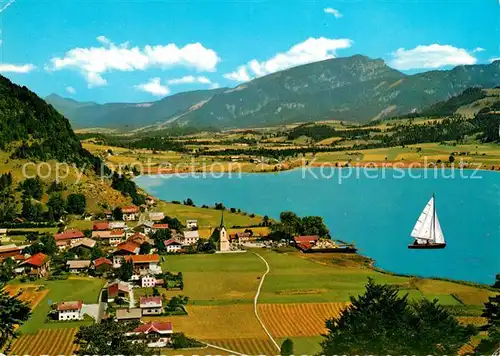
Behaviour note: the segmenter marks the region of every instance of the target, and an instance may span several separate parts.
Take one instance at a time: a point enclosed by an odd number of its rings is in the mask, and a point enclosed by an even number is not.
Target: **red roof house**
[[[133,332],[138,333],[142,333],[146,334],[151,333],[165,334],[174,332],[173,331],[172,324],[171,322],[151,322],[138,326],[135,330],[134,328]]]
[[[153,225],[153,229],[168,229],[169,227],[169,225],[164,223],[156,223],[154,224]]]
[[[108,230],[109,228],[109,223],[107,222],[95,222],[93,225],[93,230],[96,231],[101,231]]]
[[[42,253],[38,253],[28,258],[23,262],[22,262],[20,266],[24,266],[25,270],[28,274],[35,275],[41,277],[45,276],[49,270],[50,266],[50,257]]]
[[[121,208],[121,212],[125,214],[138,213],[139,210],[138,209],[136,206],[126,206]]]
[[[62,302],[57,304],[57,311],[62,311],[77,310],[81,310],[83,305],[83,302],[81,301],[73,301],[69,302]]]
[[[312,235],[308,236],[295,236],[294,239],[295,243],[298,244],[305,244],[303,243],[310,244],[315,244],[318,240],[319,239],[317,235]]]
[[[103,266],[107,265],[112,266],[112,262],[108,259],[104,257],[100,257],[93,261],[93,264],[95,268],[100,268],[98,267]]]
[[[82,239],[84,236],[83,232],[80,231],[75,229],[69,229],[61,233],[55,234],[54,237],[56,241],[67,240]]]

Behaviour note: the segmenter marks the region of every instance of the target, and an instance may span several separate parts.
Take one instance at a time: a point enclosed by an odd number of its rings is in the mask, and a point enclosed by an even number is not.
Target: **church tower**
[[[230,244],[227,230],[224,225],[224,211],[222,211],[221,221],[219,229],[219,251],[223,252],[230,251]]]

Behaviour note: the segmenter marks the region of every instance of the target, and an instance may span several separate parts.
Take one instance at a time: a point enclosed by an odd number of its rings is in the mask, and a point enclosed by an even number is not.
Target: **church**
[[[220,226],[213,231],[212,236],[217,243],[217,251],[220,252],[226,252],[231,251],[229,238],[227,229],[224,225],[224,211],[222,211]]]

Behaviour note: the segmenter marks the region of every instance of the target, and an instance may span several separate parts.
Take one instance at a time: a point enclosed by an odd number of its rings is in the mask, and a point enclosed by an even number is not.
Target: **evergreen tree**
[[[280,355],[283,356],[290,356],[294,354],[294,347],[292,339],[286,338],[283,342],[280,349]]]
[[[15,330],[17,326],[21,325],[26,321],[27,321],[31,314],[30,307],[26,304],[15,297],[11,296],[3,289],[3,284],[0,288],[0,350],[15,337]]]
[[[53,193],[50,197],[48,202],[47,203],[50,212],[52,213],[54,220],[58,220],[65,214],[66,210],[66,204],[61,194],[59,193]]]
[[[339,317],[335,317],[326,321],[328,332],[321,344],[323,354],[327,355],[342,354],[405,355],[456,354],[476,331],[472,326],[460,326],[455,318],[435,301],[423,301],[414,305],[410,304],[406,296],[398,296],[398,287],[389,285],[379,285],[369,278],[365,293],[356,298],[351,296],[351,305],[345,309]]]
[[[67,199],[67,209],[68,213],[73,214],[82,214],[85,212],[86,206],[86,199],[84,195],[82,194],[70,194]]]

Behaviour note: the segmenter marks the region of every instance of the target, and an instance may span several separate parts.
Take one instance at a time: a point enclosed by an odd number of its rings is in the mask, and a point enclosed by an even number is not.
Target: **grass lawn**
[[[199,227],[211,227],[213,228],[219,226],[221,218],[221,210],[207,209],[199,207],[195,207],[178,204],[159,202],[158,205],[157,210],[164,212],[167,216],[178,218],[184,225],[186,220],[191,219],[198,220]],[[251,217],[242,213],[232,213],[228,211],[224,211],[224,222],[227,227],[238,226],[247,226],[256,225],[262,222],[262,217],[259,216]]]
[[[31,318],[21,326],[20,333],[34,333],[40,329],[53,328],[70,328],[91,323],[87,321],[56,323],[46,323],[45,321],[51,304],[63,301],[72,301],[81,300],[85,303],[96,303],[101,290],[104,284],[104,280],[93,278],[71,278],[67,280],[52,281],[39,280],[29,284],[42,284],[49,289],[49,293],[45,297],[36,307],[32,312]]]
[[[289,338],[293,341],[294,349],[294,355],[312,355],[319,354],[321,350],[320,343],[323,339],[319,334],[318,336],[302,337],[293,337]],[[279,345],[286,339],[284,338],[276,340]]]

